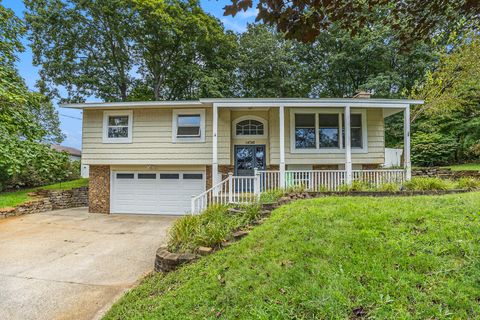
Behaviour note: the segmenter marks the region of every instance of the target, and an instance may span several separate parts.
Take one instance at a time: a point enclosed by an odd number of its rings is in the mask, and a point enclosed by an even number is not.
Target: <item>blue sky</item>
[[[222,8],[230,1],[221,0],[217,1],[213,0],[200,0],[201,5],[204,10],[221,20],[226,28],[240,33],[245,31],[247,23],[253,22],[256,14],[255,10],[253,9],[237,14],[235,18],[230,17],[224,17]],[[62,144],[81,149],[81,111],[68,109],[62,109],[58,108],[61,124],[61,129],[66,137]],[[29,87],[33,90],[38,77],[38,68],[32,65],[32,53],[28,45],[28,41],[24,38],[25,52],[19,54],[19,60],[17,64],[17,68]],[[0,0],[4,6],[13,10],[17,16],[23,18],[23,13],[25,10],[22,0]]]

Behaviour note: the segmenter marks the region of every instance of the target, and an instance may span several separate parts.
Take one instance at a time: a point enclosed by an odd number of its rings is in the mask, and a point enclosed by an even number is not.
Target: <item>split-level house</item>
[[[409,179],[411,175],[410,154],[410,105],[424,103],[418,100],[372,99],[367,95],[354,98],[320,99],[203,99],[192,101],[117,102],[68,104],[62,107],[83,109],[82,163],[90,166],[89,195],[89,212],[108,213],[154,214],[184,214],[199,211],[220,198],[228,203],[238,201],[238,195],[301,184],[312,191],[333,190],[359,179],[373,184]],[[385,118],[403,112],[405,136],[403,169],[381,169],[385,155]]]

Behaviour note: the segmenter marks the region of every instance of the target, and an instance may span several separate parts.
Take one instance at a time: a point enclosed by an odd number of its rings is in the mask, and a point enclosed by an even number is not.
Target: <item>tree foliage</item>
[[[418,40],[425,40],[436,34],[441,30],[462,30],[478,23],[480,15],[480,3],[475,0],[435,0],[425,1],[411,0],[399,1],[377,0],[340,0],[312,1],[302,0],[293,2],[284,0],[259,0],[256,5],[258,13],[255,21],[262,21],[271,26],[276,26],[278,30],[284,33],[287,38],[299,40],[305,42],[314,42],[321,31],[329,30],[332,26],[338,26],[354,35],[368,27],[373,23],[380,21],[383,25],[390,26],[395,32],[395,37],[404,44],[410,44]],[[253,8],[254,0],[232,0],[230,4],[224,7],[225,15],[235,15],[239,12]]]
[[[38,184],[65,179],[71,174],[71,170],[66,170],[70,163],[67,155],[56,152],[50,148],[50,143],[59,142],[63,139],[59,126],[58,115],[50,101],[44,96],[38,93],[29,91],[24,82],[14,67],[18,51],[23,50],[20,40],[25,31],[24,25],[11,11],[0,5],[0,16],[4,19],[0,19],[0,190],[7,187],[12,187],[25,185]]]
[[[96,96],[106,101],[125,100],[132,89],[133,81],[133,51],[130,34],[133,27],[131,23],[133,16],[128,10],[124,10],[123,0],[98,0],[92,1],[74,0],[70,1],[56,0],[24,0],[27,9],[26,20],[30,31],[29,35],[34,58],[34,64],[42,66],[40,73],[41,80],[40,87],[53,96],[60,97],[59,87],[65,89],[68,95],[66,98],[71,101],[80,101],[89,96]]]
[[[454,138],[456,147],[451,153],[453,159],[457,161],[480,159],[480,39],[477,34],[465,39],[463,43],[450,52],[443,55],[435,69],[427,72],[424,81],[419,81],[412,92],[412,98],[425,99],[425,104],[412,111],[413,130],[422,133],[414,142],[423,145],[428,141],[435,140],[440,136],[444,141]]]
[[[41,87],[59,96],[58,87],[67,89],[67,100],[81,101],[92,95],[107,101],[187,99],[209,96],[215,97],[230,94],[228,84],[231,80],[232,64],[235,60],[232,56],[235,51],[235,36],[231,33],[225,33],[219,21],[203,11],[196,0],[151,0],[147,1],[133,0],[26,0],[27,10],[26,17],[31,34],[35,65],[41,66]]]

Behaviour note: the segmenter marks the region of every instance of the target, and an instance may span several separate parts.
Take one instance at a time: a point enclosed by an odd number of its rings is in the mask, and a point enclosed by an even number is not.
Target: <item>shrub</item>
[[[470,177],[463,177],[457,181],[457,187],[460,189],[475,190],[480,189],[480,180]]]
[[[79,178],[80,174],[80,167],[79,163],[70,161],[68,154],[64,152],[58,152],[51,148],[50,145],[31,141],[5,141],[0,138],[0,190],[41,186],[45,185]]]
[[[416,165],[424,166],[443,165],[450,163],[455,159],[455,156],[458,145],[454,137],[437,133],[431,133],[417,132],[412,135],[411,144],[412,162]]]
[[[168,245],[169,250],[173,252],[184,251],[191,251],[200,246],[215,247],[220,245],[233,231],[244,227],[260,216],[260,208],[256,205],[241,206],[243,212],[236,214],[228,213],[228,206],[212,206],[199,215],[182,217],[175,222],[170,231]]]
[[[260,199],[260,203],[270,203],[275,202],[283,196],[285,195],[285,190],[281,189],[278,189],[274,190],[269,190],[262,193],[261,192]]]
[[[287,187],[285,194],[293,193],[302,193],[306,191],[306,186],[302,185],[304,184],[300,184],[298,185],[294,185]]]
[[[454,185],[451,181],[438,178],[430,177],[416,177],[404,183],[405,190],[425,191],[434,190],[445,190],[452,189]]]
[[[400,190],[400,185],[396,183],[385,183],[379,186],[378,191],[387,192],[396,192]]]
[[[350,185],[345,184],[340,186],[339,189],[339,190],[344,192],[357,191],[375,191],[375,188],[369,184],[363,181],[360,181],[356,180],[351,182],[353,183]]]

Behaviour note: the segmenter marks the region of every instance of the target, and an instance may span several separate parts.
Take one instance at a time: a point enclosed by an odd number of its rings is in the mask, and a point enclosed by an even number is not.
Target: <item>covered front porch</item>
[[[284,189],[301,185],[306,191],[337,191],[343,186],[351,186],[354,181],[360,181],[376,187],[386,183],[402,183],[411,178],[410,143],[410,104],[421,104],[423,101],[380,99],[367,99],[250,99],[241,99],[212,99],[213,118],[212,127],[212,187],[202,194],[192,198],[192,212],[196,213],[207,207],[211,203],[238,203],[254,201],[261,192],[276,189]],[[219,170],[219,112],[224,109],[237,110],[278,110],[273,113],[277,117],[270,117],[268,126],[276,129],[270,131],[270,157],[278,162],[270,161],[270,166],[265,166],[265,161],[253,161],[248,170],[238,170],[236,158],[232,170],[226,177]],[[384,144],[383,117],[403,112],[404,124],[404,139],[403,168],[387,169],[379,167],[378,155],[384,157]],[[381,139],[382,148],[369,146],[370,140],[369,122],[367,120],[367,110],[382,116],[382,135],[373,138]],[[373,153],[376,158],[377,164],[368,169],[368,159]],[[333,118],[338,123],[337,127],[329,126],[328,120]],[[357,165],[352,161],[352,153],[357,163],[364,160],[367,166]],[[332,163],[336,164],[334,169],[324,169],[321,167],[333,167]],[[312,135],[309,140],[304,138],[305,135]],[[232,143],[230,147],[235,150],[236,146]],[[335,162],[324,162],[332,158]]]

